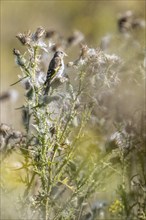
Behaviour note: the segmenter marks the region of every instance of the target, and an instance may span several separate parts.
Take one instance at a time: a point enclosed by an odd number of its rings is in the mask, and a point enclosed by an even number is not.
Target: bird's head
[[[58,50],[60,51],[56,51],[54,55],[54,57],[56,57],[59,56],[57,57],[63,58],[64,56],[68,56],[67,55],[64,51]]]

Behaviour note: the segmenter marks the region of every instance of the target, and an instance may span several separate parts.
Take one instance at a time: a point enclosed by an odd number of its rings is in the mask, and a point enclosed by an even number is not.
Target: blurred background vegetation
[[[74,30],[80,30],[85,36],[85,41],[89,47],[98,47],[101,39],[105,35],[109,33],[118,33],[117,22],[117,15],[127,10],[132,10],[139,17],[145,17],[145,1],[141,0],[119,0],[111,1],[113,0],[95,1],[75,1],[71,0],[67,1],[50,1],[15,1],[3,0],[1,3],[1,93],[11,89],[15,89],[19,91],[19,96],[16,102],[8,101],[1,103],[1,121],[10,124],[14,124],[17,129],[21,127],[21,117],[20,112],[14,109],[21,106],[23,94],[19,84],[14,87],[10,87],[10,84],[14,83],[18,78],[19,71],[14,61],[14,57],[12,51],[14,47],[19,48],[20,45],[16,38],[17,33],[30,30],[33,31],[39,26],[41,26],[48,30],[57,30],[62,36],[69,37]],[[80,52],[77,49],[75,56]]]

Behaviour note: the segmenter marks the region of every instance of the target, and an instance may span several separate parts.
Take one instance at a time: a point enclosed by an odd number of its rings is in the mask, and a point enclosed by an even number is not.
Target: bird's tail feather
[[[44,84],[44,95],[48,95],[48,94],[50,87],[50,82],[48,82]]]

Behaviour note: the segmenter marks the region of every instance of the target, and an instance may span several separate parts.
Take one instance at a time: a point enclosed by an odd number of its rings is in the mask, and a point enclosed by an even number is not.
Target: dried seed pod
[[[11,127],[8,125],[4,123],[3,122],[0,126],[0,134],[2,134],[4,136],[8,134],[11,130]]]
[[[13,50],[13,54],[17,56],[20,56],[21,55],[19,50],[18,50],[14,48]]]
[[[132,26],[131,25],[133,15],[132,11],[126,11],[126,12],[122,14],[118,17],[118,22],[117,20],[118,26],[119,31],[123,33],[130,30]]]
[[[57,33],[55,30],[49,30],[45,32],[45,38],[49,39],[54,37]]]
[[[45,29],[42,27],[38,27],[36,31],[33,36],[33,39],[36,41],[40,39],[42,36],[43,38],[44,32],[45,34]]]
[[[76,30],[77,31],[74,31],[72,35],[67,38],[67,40],[68,46],[72,46],[73,45],[74,46],[81,42],[84,38],[84,36],[81,32]]]
[[[18,38],[20,42],[24,45],[30,45],[30,44],[32,40],[31,34],[30,31],[26,34],[18,33],[16,36],[16,38]]]

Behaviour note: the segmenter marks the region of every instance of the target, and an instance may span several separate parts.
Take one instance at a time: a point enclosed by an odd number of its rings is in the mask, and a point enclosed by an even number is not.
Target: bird
[[[68,55],[64,52],[60,50],[59,50],[57,51],[56,51],[51,61],[50,62],[47,73],[46,79],[44,83],[44,95],[47,95],[49,91],[50,87],[50,85],[51,81],[55,79],[56,78],[61,78],[63,74],[64,70],[64,63],[63,59],[65,55],[66,56]]]

